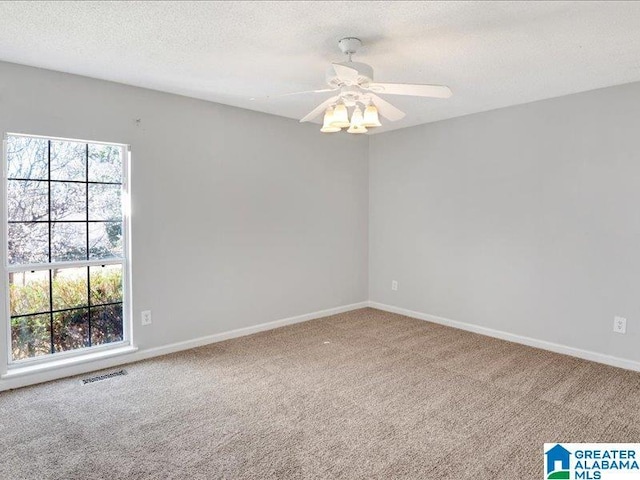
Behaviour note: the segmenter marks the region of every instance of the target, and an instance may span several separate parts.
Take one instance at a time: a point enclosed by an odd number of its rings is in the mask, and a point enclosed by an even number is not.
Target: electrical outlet
[[[392,280],[391,284],[391,288],[393,291],[397,291],[398,289],[398,281],[394,280]]]
[[[617,333],[624,334],[626,333],[626,327],[627,319],[625,318],[616,316],[614,319],[613,331]]]
[[[151,312],[152,311],[148,310],[146,311],[142,311],[141,316],[141,324],[144,325],[149,325],[152,323]]]

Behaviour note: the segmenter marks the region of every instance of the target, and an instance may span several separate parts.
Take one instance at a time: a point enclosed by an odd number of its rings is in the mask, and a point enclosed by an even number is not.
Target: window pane
[[[59,182],[51,182],[51,220],[86,220],[86,184]]]
[[[82,181],[86,180],[86,144],[82,143],[58,141],[51,141],[51,180],[75,180]]]
[[[122,265],[108,265],[106,266],[94,266],[90,267],[90,283],[91,297],[90,299],[91,305],[95,305],[116,302],[122,302],[123,298],[122,293]]]
[[[121,185],[99,184],[89,184],[89,220],[122,220],[121,192]]]
[[[91,341],[92,345],[96,345],[114,342],[123,340],[123,311],[122,304],[112,305],[102,307],[96,307],[91,309]]]
[[[8,280],[12,359],[18,360],[123,340],[123,265],[86,266],[69,268],[57,262],[77,261],[81,266],[86,260],[124,258],[122,196],[124,152],[122,146],[98,144],[7,135],[7,213],[8,265],[23,265],[18,272],[9,273]],[[27,264],[44,264],[48,270],[33,270]]]
[[[7,141],[8,178],[39,179],[48,179],[48,141],[44,139],[16,136],[8,136]]]
[[[59,223],[52,223],[52,240],[51,249],[52,261],[61,261],[86,260],[86,223],[67,223],[61,222]]]
[[[89,247],[90,259],[122,258],[124,254],[122,240],[122,224],[118,222],[89,223]]]
[[[69,311],[53,313],[53,336],[54,352],[58,352],[72,350],[89,346],[89,314],[87,309],[79,309]]]
[[[23,223],[8,224],[8,263],[13,265],[17,264],[46,263],[48,260],[48,224]]]
[[[43,312],[48,312],[50,308],[49,297],[49,270],[30,272],[31,271],[9,273],[10,307],[10,312],[11,316],[29,314]]]
[[[12,359],[19,360],[49,354],[51,353],[50,324],[50,318],[49,314],[24,317],[11,318],[11,337]]]
[[[83,307],[88,305],[87,267],[78,267],[80,268],[53,269],[52,281],[53,303],[53,310],[57,310],[76,307]]]
[[[44,221],[48,221],[48,182],[40,181],[7,180],[8,221],[21,221],[25,222]]]
[[[117,146],[109,145],[89,144],[89,168],[88,177],[89,181],[112,182],[116,182],[120,183],[122,180],[122,148]]]

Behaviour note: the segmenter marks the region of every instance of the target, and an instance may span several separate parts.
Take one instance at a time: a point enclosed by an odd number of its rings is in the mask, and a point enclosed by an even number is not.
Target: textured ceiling
[[[319,2],[188,2],[33,2],[0,2],[0,60],[41,67],[165,91],[299,119],[330,94],[314,94],[253,101],[249,98],[324,87],[324,73],[330,62],[343,60],[336,41],[345,36],[359,36],[365,45],[355,60],[373,65],[377,81],[447,84],[455,93],[449,100],[383,96],[408,114],[401,122],[385,122],[378,132],[608,86],[640,80],[640,2]]]

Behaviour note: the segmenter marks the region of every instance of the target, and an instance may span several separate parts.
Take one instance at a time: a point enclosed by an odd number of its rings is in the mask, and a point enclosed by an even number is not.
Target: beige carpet
[[[542,479],[544,442],[640,442],[640,374],[604,366],[371,309],[363,309],[126,366],[130,375],[83,386],[74,378],[0,394],[0,479],[285,479],[296,478],[393,479]]]

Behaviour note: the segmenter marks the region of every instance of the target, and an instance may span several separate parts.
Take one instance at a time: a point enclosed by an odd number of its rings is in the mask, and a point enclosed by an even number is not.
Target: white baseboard
[[[233,330],[221,333],[166,345],[137,352],[136,357],[136,361],[198,347],[248,335],[281,327],[350,311],[367,307],[370,302],[367,301],[357,303],[287,318]]]
[[[100,370],[185,350],[244,336],[285,326],[325,317],[367,307],[370,303],[366,301],[287,318],[238,329],[148,349],[142,350],[130,348],[128,353],[103,359],[66,366],[56,366],[45,370],[41,369],[32,373],[28,373],[16,375],[6,375],[0,382],[0,391],[12,389]]]
[[[508,341],[583,359],[616,367],[636,371],[640,371],[640,362],[559,344],[510,333],[476,325],[427,314],[376,302],[369,301],[367,306],[380,310],[398,314],[451,327],[484,335]]]
[[[496,338],[604,364],[629,370],[640,371],[640,362],[532,338],[445,318],[371,301],[365,301],[274,321],[175,343],[149,349],[133,351],[130,353],[75,365],[55,368],[0,380],[0,391],[12,389],[100,370],[219,342],[277,328],[367,307],[402,315]]]

